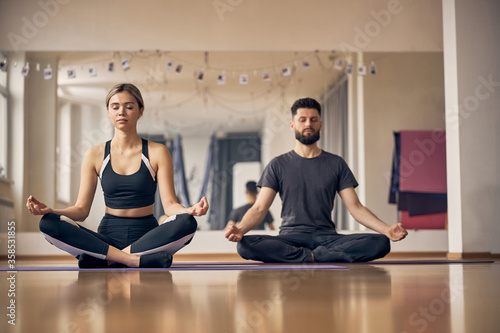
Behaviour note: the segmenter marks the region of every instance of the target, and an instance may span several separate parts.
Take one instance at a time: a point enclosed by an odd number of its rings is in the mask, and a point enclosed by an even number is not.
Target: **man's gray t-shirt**
[[[335,231],[335,225],[331,217],[336,193],[350,186],[356,187],[358,184],[353,174],[343,159],[339,156],[323,151],[319,156],[312,158],[302,158],[294,150],[276,157],[267,165],[257,185],[261,187],[269,187],[279,193],[282,201],[282,209],[281,213],[282,223],[280,229],[280,233],[298,232]]]

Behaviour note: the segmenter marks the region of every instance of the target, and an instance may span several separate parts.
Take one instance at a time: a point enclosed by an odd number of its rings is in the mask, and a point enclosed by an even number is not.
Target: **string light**
[[[335,60],[334,68],[339,71],[343,69],[344,65],[344,60],[340,58],[339,58]]]
[[[25,77],[27,77],[29,73],[30,68],[29,66],[29,62],[27,62],[23,67],[21,71],[21,74]]]
[[[369,71],[371,75],[376,75],[377,70],[374,61],[371,61],[369,68]]]
[[[217,84],[220,85],[225,85],[226,81],[226,77],[225,72],[223,72],[219,74],[217,80]]]
[[[240,74],[240,76],[239,81],[240,85],[247,85],[248,83],[248,75],[244,73],[245,74]]]
[[[358,75],[361,76],[365,76],[366,74],[366,66],[362,64],[358,66]]]
[[[67,71],[67,75],[69,79],[73,79],[76,78],[76,72],[74,68],[69,68]]]
[[[1,61],[0,64],[0,70],[3,72],[7,72],[8,67],[7,64],[7,60],[5,59]]]
[[[125,71],[130,69],[130,63],[129,59],[125,58],[124,59],[123,58],[121,62],[122,68]]]
[[[53,72],[51,67],[49,63],[47,66],[48,67],[44,69],[44,79],[47,80],[51,80],[53,77]]]
[[[346,66],[345,73],[349,75],[352,74],[353,70],[353,64],[349,63]]]
[[[97,75],[97,70],[95,65],[90,65],[89,68],[89,76],[92,77],[96,77]]]

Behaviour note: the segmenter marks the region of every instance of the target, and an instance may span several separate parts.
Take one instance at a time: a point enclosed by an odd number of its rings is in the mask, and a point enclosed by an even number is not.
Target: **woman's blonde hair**
[[[112,96],[116,94],[124,91],[130,93],[136,100],[140,109],[144,108],[144,103],[143,98],[140,91],[139,90],[135,85],[128,83],[121,83],[116,85],[109,91],[109,92],[106,98],[106,108],[110,107],[109,106],[109,102]]]

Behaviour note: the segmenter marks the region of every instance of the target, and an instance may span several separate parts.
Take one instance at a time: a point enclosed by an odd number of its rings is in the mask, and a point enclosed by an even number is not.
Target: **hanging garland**
[[[138,51],[136,52],[115,52],[98,60],[64,64],[59,65],[59,77],[66,75],[68,82],[83,75],[91,79],[100,76],[102,70],[109,75],[123,74],[129,83],[131,78],[129,74],[137,60],[149,60],[154,67],[148,66],[143,67],[148,73],[138,85],[145,86],[145,93],[155,90],[162,84],[165,88],[169,80],[175,80],[175,76],[182,76],[192,71],[195,91],[182,100],[170,105],[161,104],[164,109],[180,108],[201,97],[204,101],[205,112],[208,107],[208,96],[220,106],[232,113],[241,114],[247,113],[239,108],[232,107],[228,104],[248,105],[258,99],[264,99],[277,89],[286,90],[296,76],[299,70],[307,71],[312,65],[309,59],[314,58],[324,73],[332,71],[344,72],[348,75],[356,74],[362,76],[369,74],[373,75],[377,73],[375,62],[371,62],[368,68],[362,63],[355,68],[348,55],[332,52],[326,63],[320,57],[318,51],[299,54],[297,53],[289,60],[269,64],[265,66],[238,68],[229,66],[223,67],[214,67],[210,65],[210,52],[203,52],[203,59],[202,63],[172,52],[152,51]],[[241,98],[232,98],[226,95],[217,94],[214,90],[203,89],[202,84],[208,80],[214,80],[218,86],[230,85],[249,86],[256,80],[270,85],[264,91]],[[19,73],[25,77],[34,75],[43,69],[43,76],[45,80],[54,80],[54,74],[50,64],[45,65],[40,62],[35,63],[35,71],[30,69],[30,63],[26,62],[20,69]],[[264,106],[252,110],[252,112],[262,112],[276,101],[266,102]],[[7,71],[9,67],[6,58],[0,62],[0,70]],[[16,62],[11,69],[18,67]],[[75,70],[80,67],[80,71]]]

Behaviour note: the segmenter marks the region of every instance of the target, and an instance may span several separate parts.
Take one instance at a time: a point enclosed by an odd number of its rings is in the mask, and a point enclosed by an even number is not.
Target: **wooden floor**
[[[0,332],[98,333],[103,332],[187,332],[191,333],[204,332],[302,332],[399,332],[500,332],[500,262],[492,263],[440,265],[344,265],[349,269],[329,270],[225,270],[141,272],[137,271],[121,271],[98,272],[84,271],[0,272],[1,282],[0,298],[1,302]],[[9,324],[9,301],[15,299],[15,326]],[[58,266],[76,265],[75,261],[56,260],[47,264]],[[19,266],[48,265],[34,260],[17,264]],[[15,290],[15,297],[9,296],[9,288]]]

